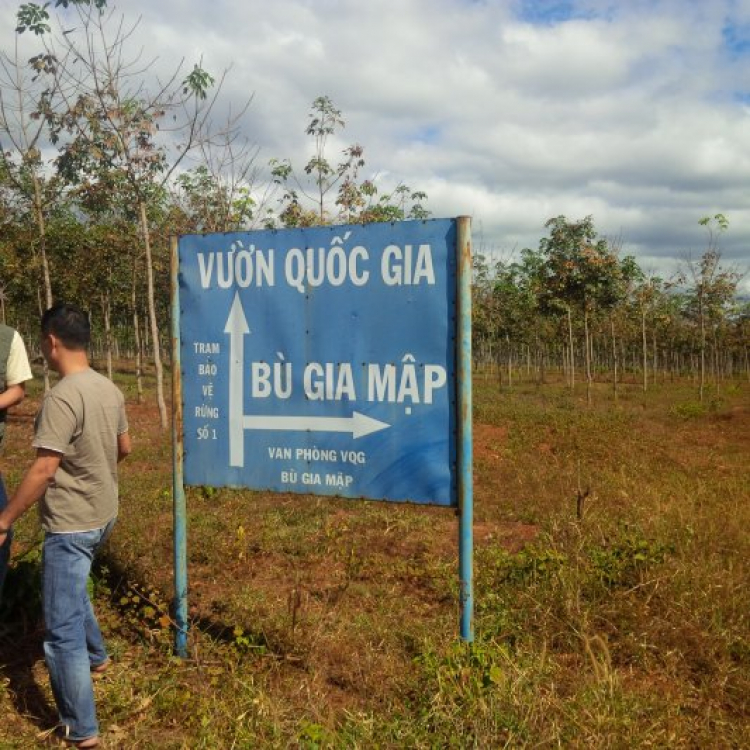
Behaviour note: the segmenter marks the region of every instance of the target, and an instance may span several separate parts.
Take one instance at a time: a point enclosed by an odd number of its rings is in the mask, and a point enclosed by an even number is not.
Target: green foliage
[[[2,602],[0,608],[0,620],[7,622],[24,623],[26,627],[34,626],[41,616],[41,599],[42,587],[41,566],[42,552],[40,542],[31,547],[9,567],[2,594]]]
[[[254,220],[257,204],[248,187],[231,186],[219,176],[210,172],[206,165],[201,165],[178,176],[176,180],[176,197],[184,223],[180,228],[180,232],[219,232],[238,231],[248,226]]]
[[[706,216],[699,220],[699,225],[711,228],[713,224],[716,226],[718,231],[722,232],[727,230],[729,226],[729,222],[723,213],[717,213],[712,217]]]
[[[358,143],[343,149],[342,159],[336,165],[329,160],[327,149],[329,139],[346,125],[341,113],[328,96],[320,96],[313,101],[308,124],[305,133],[313,139],[313,153],[303,168],[305,178],[297,174],[289,160],[272,159],[270,163],[273,181],[284,188],[277,219],[286,227],[298,227],[342,223],[365,223],[427,218],[429,213],[423,205],[427,198],[427,194],[399,183],[392,192],[381,194],[373,179],[360,180],[360,172],[365,167],[364,150]],[[273,226],[274,222],[270,217],[266,224]]]
[[[664,562],[667,556],[674,549],[669,545],[649,539],[634,531],[627,532],[606,545],[593,545],[586,551],[590,561],[593,575],[608,588],[633,586],[641,582],[644,574],[650,569]]]
[[[215,79],[199,65],[195,64],[193,69],[190,73],[184,80],[182,84],[184,94],[190,94],[199,99],[206,100],[208,89],[215,84]]]
[[[22,4],[17,14],[17,21],[16,32],[22,34],[28,29],[38,36],[50,32],[51,28],[49,24],[49,15],[46,9],[48,4],[41,6],[34,3]]]
[[[107,5],[107,0],[56,0],[55,7],[60,7],[67,8],[72,5],[92,5],[99,10],[103,10]]]
[[[416,661],[423,667],[426,678],[435,682],[442,691],[453,694],[458,701],[462,697],[473,698],[504,683],[504,665],[510,660],[510,653],[505,645],[489,641],[479,641],[472,644],[454,643],[445,653],[437,654],[429,651],[417,657]]]
[[[231,644],[239,654],[243,654],[252,653],[260,655],[265,654],[267,650],[267,645],[263,639],[257,636],[245,632],[243,628],[239,626],[235,626],[232,632],[233,639]]]
[[[323,748],[332,747],[335,745],[335,735],[325,727],[320,724],[311,722],[303,721],[300,726],[298,734],[298,739],[299,747],[305,750],[319,750]]]
[[[490,572],[489,585],[493,587],[504,583],[517,584],[540,581],[556,574],[567,562],[567,556],[558,550],[543,545],[531,544],[515,554],[509,554],[500,548],[488,559],[483,559],[483,564],[488,566]]]
[[[455,643],[438,652],[427,650],[415,659],[422,672],[420,713],[423,742],[428,747],[431,743],[429,738],[439,736],[443,747],[482,746],[491,736],[494,743],[501,743],[505,746],[522,746],[530,739],[528,701],[530,697],[527,681],[530,673],[520,653],[493,639],[480,637],[474,644]]]
[[[689,401],[683,403],[675,404],[670,408],[670,412],[674,415],[683,419],[694,419],[704,417],[708,412],[708,406],[702,402],[696,401]]]
[[[134,631],[150,638],[157,637],[169,636],[172,624],[167,600],[156,586],[146,586],[136,583],[128,583],[125,591],[114,593],[116,606],[120,614],[122,623]]]
[[[598,238],[591,216],[573,223],[561,215],[548,220],[549,236],[541,240],[539,250],[524,249],[517,261],[500,261],[491,266],[483,255],[474,256],[473,339],[475,358],[484,363],[505,364],[508,384],[522,363],[535,368],[541,384],[552,361],[555,369],[562,367],[571,386],[578,361],[585,361],[588,387],[605,373],[615,386],[636,374],[644,387],[660,373],[682,374],[689,372],[701,372],[701,398],[704,379],[711,376],[717,388],[726,374],[747,368],[744,346],[748,317],[742,315],[736,294],[739,275],[736,269],[723,267],[715,236],[725,230],[729,222],[721,215],[708,220],[709,247],[699,260],[689,264],[678,277],[668,281],[645,274],[632,256],[619,257],[617,243]],[[505,371],[497,369],[501,379]]]
[[[47,2],[42,6],[32,3],[22,4],[17,13],[17,25],[15,31],[20,34],[28,30],[39,36],[51,32],[51,27],[49,23],[50,18],[47,9],[51,3]],[[55,7],[67,8],[72,5],[92,5],[100,11],[107,7],[107,0],[56,0]]]
[[[548,220],[545,226],[550,230],[549,237],[541,240],[539,248],[544,261],[538,267],[540,274],[539,282],[543,304],[550,309],[575,306],[582,310],[597,307],[608,307],[616,301],[618,294],[618,285],[622,270],[616,255],[611,251],[605,239],[598,239],[591,215],[578,222],[570,222],[563,215]]]

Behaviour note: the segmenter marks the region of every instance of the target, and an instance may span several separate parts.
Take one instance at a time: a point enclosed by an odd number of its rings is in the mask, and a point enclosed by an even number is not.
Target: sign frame
[[[452,333],[455,359],[452,384],[455,394],[455,502],[448,507],[457,507],[459,523],[460,636],[463,641],[473,642],[473,489],[471,405],[471,286],[472,266],[470,217],[458,217],[455,221],[455,329]],[[184,468],[185,438],[183,363],[180,281],[180,246],[178,237],[171,237],[171,279],[172,389],[173,496],[176,653],[181,656],[187,656],[187,519]]]

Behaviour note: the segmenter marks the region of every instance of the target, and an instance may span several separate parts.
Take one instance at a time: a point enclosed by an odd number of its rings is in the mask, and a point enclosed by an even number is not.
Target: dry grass
[[[157,432],[154,406],[129,405],[136,450],[124,470],[122,517],[97,580],[97,605],[114,651],[115,667],[96,687],[107,746],[171,748],[262,747],[741,747],[750,731],[747,697],[750,693],[749,585],[750,409],[747,384],[729,384],[709,408],[701,407],[690,384],[661,385],[647,393],[624,386],[616,404],[605,385],[595,395],[593,408],[558,385],[520,384],[510,393],[479,377],[475,383],[476,641],[472,648],[457,643],[457,522],[450,510],[225,490],[189,490],[191,659],[172,657],[168,601],[171,596],[171,458],[166,436]],[[27,747],[54,717],[40,652],[34,584],[38,532],[32,518],[21,523],[0,646],[4,683],[0,696],[6,719],[0,735],[2,747]],[[30,457],[28,443],[34,404],[31,398],[13,419],[5,462],[12,484]]]

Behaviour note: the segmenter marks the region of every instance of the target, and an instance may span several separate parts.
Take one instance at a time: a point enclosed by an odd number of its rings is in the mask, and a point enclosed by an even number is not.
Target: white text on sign
[[[372,264],[368,250],[361,245],[347,250],[336,243],[329,248],[291,248],[286,252],[278,274],[275,250],[238,247],[232,250],[198,253],[198,262],[200,282],[203,289],[218,288],[275,287],[279,280],[303,294],[308,288],[352,286],[361,288],[371,282]],[[415,246],[407,244],[402,247],[390,244],[384,249],[376,266],[380,281],[388,287],[434,285],[436,281],[431,246],[426,244]]]
[[[434,393],[447,384],[447,375],[444,366],[432,364],[417,365],[411,354],[406,354],[399,365],[391,363],[385,364],[367,363],[363,369],[363,399],[369,402],[432,404]],[[303,367],[301,382],[305,397],[311,401],[356,401],[358,397],[355,372],[361,372],[360,368],[355,368],[352,363],[324,363],[310,362]],[[252,362],[250,368],[250,393],[253,398],[267,398],[288,399],[292,394],[294,378],[294,366],[283,360],[272,364],[267,362]]]

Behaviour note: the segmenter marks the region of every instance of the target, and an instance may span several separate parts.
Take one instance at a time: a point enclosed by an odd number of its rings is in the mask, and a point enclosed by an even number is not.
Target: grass
[[[638,386],[623,386],[616,402],[607,386],[597,384],[592,406],[559,384],[518,383],[510,392],[478,376],[475,381],[475,644],[458,643],[457,521],[446,509],[206,488],[189,490],[190,658],[174,658],[170,625],[171,575],[171,454],[152,403],[138,405],[128,379],[124,380],[136,450],[123,468],[121,520],[94,579],[96,605],[113,651],[115,666],[95,689],[106,746],[136,748],[299,747],[683,747],[740,748],[750,734],[749,544],[750,512],[750,390],[745,382],[729,384],[714,401],[701,405],[690,383],[659,384],[644,393]],[[33,516],[21,521],[0,625],[1,703],[0,747],[28,747],[55,719],[40,648],[38,593],[39,529]],[[4,464],[11,486],[30,459],[29,443],[36,393],[12,418]]]

